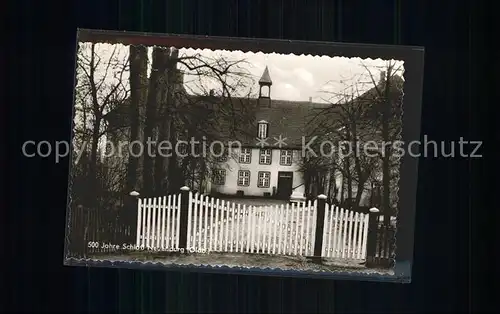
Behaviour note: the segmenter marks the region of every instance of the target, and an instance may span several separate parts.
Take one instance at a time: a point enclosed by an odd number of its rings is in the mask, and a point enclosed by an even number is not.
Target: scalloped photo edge
[[[404,144],[420,140],[420,120],[424,48],[418,47],[159,34],[78,29],[75,51],[75,91],[65,241],[64,264],[70,266],[104,267],[170,270],[406,283],[411,282],[418,159],[407,154],[394,155],[394,149],[379,144],[388,141]]]

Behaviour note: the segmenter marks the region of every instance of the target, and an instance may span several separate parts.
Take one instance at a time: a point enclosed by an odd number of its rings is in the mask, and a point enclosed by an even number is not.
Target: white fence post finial
[[[184,186],[179,189],[182,191],[188,191],[191,189],[187,186]]]
[[[129,194],[130,196],[137,197],[141,194],[140,193],[134,190],[135,191],[131,191]]]
[[[326,195],[322,194],[321,194],[316,197],[319,199],[324,200],[328,197]]]
[[[374,207],[373,207],[368,210],[372,213],[377,213],[381,211],[378,209],[379,208]]]

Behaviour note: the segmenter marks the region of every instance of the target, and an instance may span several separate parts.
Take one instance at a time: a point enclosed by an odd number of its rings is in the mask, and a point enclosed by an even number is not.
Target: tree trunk
[[[354,205],[359,207],[363,192],[365,191],[364,185],[366,181],[364,178],[358,178],[357,190],[355,199],[355,203]]]
[[[182,171],[179,171],[177,153],[176,155],[175,151],[169,159],[168,164],[168,189],[169,193],[176,193],[184,184],[184,175]],[[170,123],[170,141],[175,149],[177,141],[175,126],[174,122]],[[175,116],[173,116],[171,120],[175,121]]]
[[[145,104],[147,96],[147,61],[148,63],[147,47],[143,46],[135,46],[131,45],[129,54],[130,70],[130,108],[128,117],[130,122],[130,142],[137,141],[144,143],[144,137]],[[140,190],[142,187],[142,177],[144,154],[137,157],[129,155],[129,162],[127,166],[127,174],[126,190],[127,194],[133,190]]]
[[[327,194],[327,199],[331,204],[332,196],[332,185],[333,175],[331,169],[330,170],[328,173],[327,190],[326,188]]]
[[[383,176],[382,180],[383,188],[383,194],[382,207],[384,215],[384,222],[387,224],[390,220],[390,149],[389,145],[384,145],[384,150],[382,158],[382,172]],[[387,75],[385,80],[384,93],[384,100],[382,116],[382,138],[385,143],[389,142],[389,117],[391,108],[390,91],[390,86],[391,68],[388,68]]]
[[[306,197],[309,198],[311,195],[311,176],[310,171],[306,170],[305,172],[304,170],[304,188]]]
[[[170,140],[170,132],[172,131],[173,115],[177,104],[175,102],[175,93],[177,82],[177,54],[175,54],[166,56],[166,71],[161,74],[161,81],[165,82],[160,88],[161,98],[158,115],[159,120],[158,127],[158,142]],[[155,159],[155,170],[154,172],[155,188],[157,194],[165,193],[167,189],[167,170],[171,157],[166,156],[157,152]]]
[[[154,163],[154,183],[156,194],[160,194],[165,192],[167,187],[166,184],[166,180],[168,163],[170,158],[164,155],[165,151],[161,153],[157,152]],[[169,135],[170,123],[164,115],[158,127],[158,142],[164,141],[169,139]],[[175,154],[175,151],[169,153]]]
[[[99,128],[101,121],[101,117],[97,115],[93,124],[92,137],[92,142],[91,146],[89,170],[88,173],[89,183],[88,190],[89,188],[88,203],[89,207],[94,208],[98,205],[99,195],[98,183],[97,176],[97,164],[98,154]]]
[[[362,194],[364,190],[364,184],[366,180],[364,178],[363,170],[361,166],[360,158],[358,155],[358,142],[357,127],[356,122],[353,122],[351,128],[352,128],[353,138],[354,148],[355,146],[354,153],[354,164],[356,173],[358,180],[355,200],[353,206],[359,207]]]
[[[352,182],[351,165],[349,158],[348,156],[345,160],[345,167],[346,167],[345,171],[347,175],[347,198],[349,201],[350,202],[352,198]]]
[[[346,172],[344,171],[342,172],[341,173],[341,184],[340,188],[341,192],[340,197],[340,203],[343,204],[345,200],[345,193],[346,187],[345,189],[346,183]],[[345,167],[343,164],[342,167],[343,165],[345,169]]]
[[[144,143],[143,182],[143,190],[146,196],[154,193],[154,158],[156,151],[156,145],[152,145],[151,149],[153,154],[149,154],[148,149],[148,140],[152,142],[157,141],[153,137],[155,128],[157,123],[157,116],[158,104],[161,99],[161,90],[160,86],[161,82],[161,77],[165,70],[166,56],[168,50],[155,47],[153,50],[151,76],[150,74],[149,84],[146,107],[146,116],[144,130]]]

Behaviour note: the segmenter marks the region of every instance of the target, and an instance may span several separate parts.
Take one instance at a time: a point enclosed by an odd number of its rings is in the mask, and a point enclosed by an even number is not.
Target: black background
[[[490,208],[486,202],[494,187],[477,179],[488,179],[483,160],[429,158],[420,160],[413,282],[407,285],[344,281],[333,281],[168,272],[62,267],[68,164],[67,158],[56,165],[53,158],[24,158],[21,153],[21,144],[27,140],[69,140],[70,132],[76,27],[89,28],[227,36],[413,45],[424,46],[426,50],[424,90],[422,108],[422,133],[435,140],[458,141],[460,136],[472,140],[482,140],[481,126],[487,125],[478,118],[496,104],[485,92],[494,89],[493,78],[486,73],[492,68],[493,49],[486,44],[493,32],[484,1],[413,1],[267,0],[226,0],[141,1],[83,1],[9,1],[2,10],[9,34],[2,42],[2,82],[2,108],[8,113],[0,115],[8,137],[1,151],[6,157],[0,172],[6,183],[1,190],[2,216],[0,257],[4,263],[0,280],[0,310],[14,312],[82,312],[103,313],[220,312],[276,313],[281,312],[337,313],[458,312],[493,310],[488,303],[493,288],[479,290],[486,283],[492,283],[497,262],[494,257],[478,262],[482,254],[496,252],[494,242],[476,239],[475,229],[485,229],[480,220]]]

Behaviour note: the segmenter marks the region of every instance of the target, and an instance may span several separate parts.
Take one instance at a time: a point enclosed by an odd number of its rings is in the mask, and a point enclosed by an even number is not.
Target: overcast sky
[[[181,49],[179,53],[180,57],[200,54],[209,58],[222,58],[233,61],[245,59],[245,70],[252,76],[255,84],[241,91],[241,95],[247,95],[251,87],[254,93],[258,91],[258,81],[267,65],[273,84],[271,88],[271,99],[306,101],[311,97],[314,102],[328,102],[332,95],[324,92],[338,93],[360,81],[369,82],[370,78],[365,65],[373,75],[377,76],[388,62],[380,59],[375,60],[369,59],[316,56],[293,55],[254,53],[244,53],[240,51],[221,51]],[[129,47],[124,45],[96,44],[95,51],[100,62],[96,70],[95,79],[97,83],[103,81],[108,84],[101,84],[100,97],[105,97],[119,79],[124,87],[117,90],[121,95],[116,98],[128,97],[125,91],[128,87],[129,77],[128,72],[121,71],[128,58]],[[79,53],[88,60],[91,54],[90,43],[80,43]],[[203,80],[204,90],[219,89],[221,85],[209,80]],[[373,87],[373,83],[357,83],[356,87],[360,93]],[[193,79],[189,75],[184,78],[187,89],[196,89],[192,84]],[[152,47],[149,50],[148,75],[150,71]],[[396,67],[403,71],[403,61],[397,61]],[[106,67],[112,55],[115,66]],[[105,147],[106,141],[105,136],[100,139],[100,146]],[[78,113],[75,117],[75,127],[79,123],[80,118]],[[80,78],[77,82],[84,82]],[[124,73],[120,77],[119,73]]]
[[[247,60],[245,67],[254,78],[256,83],[252,88],[255,92],[259,89],[257,83],[267,65],[273,84],[271,90],[271,98],[286,100],[308,100],[310,96],[315,101],[323,101],[330,96],[324,91],[338,92],[354,84],[354,80],[367,82],[369,80],[368,73],[363,65],[367,66],[372,73],[378,77],[379,73],[388,62],[380,59],[375,60],[369,59],[317,56],[292,55],[255,53],[244,53],[240,51],[221,51],[181,49],[179,55],[184,56],[199,53],[210,58],[221,58],[232,60]],[[98,44],[96,51],[103,60],[109,59],[110,53],[116,46],[117,50],[115,55],[124,61],[128,55],[128,46],[104,44]],[[207,89],[220,87],[207,80],[203,83]],[[371,88],[372,84],[358,84],[358,88],[362,91]],[[89,51],[88,44],[81,46],[84,53]],[[396,67],[403,69],[403,61],[398,61]],[[188,75],[185,79],[186,84],[192,81]],[[128,74],[121,78],[128,81]],[[149,62],[151,64],[151,47]],[[242,94],[248,93],[246,89]]]

